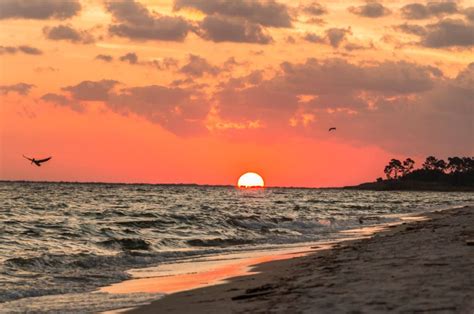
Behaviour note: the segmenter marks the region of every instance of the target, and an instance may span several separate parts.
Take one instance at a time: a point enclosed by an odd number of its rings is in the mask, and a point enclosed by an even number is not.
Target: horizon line
[[[233,187],[237,188],[237,185],[225,184],[210,184],[188,183],[157,183],[135,182],[117,182],[95,181],[77,181],[37,180],[24,180],[20,179],[16,180],[0,179],[0,183],[56,183],[79,184],[98,184],[121,185],[150,185],[173,186],[191,186],[214,187]],[[265,186],[262,188],[277,188],[300,189],[341,189],[347,186],[331,187],[319,187],[297,186]]]

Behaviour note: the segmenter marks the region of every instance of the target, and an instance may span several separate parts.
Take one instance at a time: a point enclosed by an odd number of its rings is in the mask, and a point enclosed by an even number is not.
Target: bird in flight
[[[336,131],[336,127],[333,127],[329,128],[328,132],[335,131]]]
[[[42,163],[49,161],[52,157],[44,158],[45,159],[40,159],[38,160],[34,158],[30,158],[23,155],[23,157],[31,161],[31,164],[35,163],[34,164],[39,167],[40,167]]]

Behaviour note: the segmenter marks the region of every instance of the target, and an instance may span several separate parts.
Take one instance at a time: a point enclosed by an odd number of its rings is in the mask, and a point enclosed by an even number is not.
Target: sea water
[[[175,262],[189,257],[261,249],[298,243],[335,239],[341,235],[339,231],[357,227],[396,221],[403,215],[474,204],[474,193],[438,192],[383,192],[331,189],[272,188],[244,190],[229,186],[101,184],[10,182],[0,182],[0,311],[22,310],[22,305],[31,304],[31,297],[41,297],[43,301],[37,310],[62,311],[70,310],[87,312],[135,305],[154,299],[156,295],[139,294],[117,296],[100,293],[90,293],[99,287],[128,279],[126,270]],[[58,297],[66,296],[62,305]]]

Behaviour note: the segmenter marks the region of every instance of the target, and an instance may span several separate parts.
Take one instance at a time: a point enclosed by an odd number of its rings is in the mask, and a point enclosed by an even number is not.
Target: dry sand
[[[258,264],[253,270],[261,273],[233,278],[227,283],[171,294],[148,305],[135,309],[131,313],[293,313],[375,313],[379,312],[428,313],[474,313],[474,206],[460,209],[429,213],[429,220],[406,223],[382,232],[369,239],[341,243],[333,249],[287,260]]]

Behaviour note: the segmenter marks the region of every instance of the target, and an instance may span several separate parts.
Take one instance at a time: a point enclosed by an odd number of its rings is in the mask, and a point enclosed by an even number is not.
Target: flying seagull
[[[328,132],[335,131],[336,131],[336,127],[333,127],[329,128]]]
[[[52,157],[50,157],[42,159],[37,160],[34,158],[30,158],[23,155],[23,157],[31,161],[31,164],[35,163],[34,164],[39,167],[40,167],[42,163],[49,161]]]

